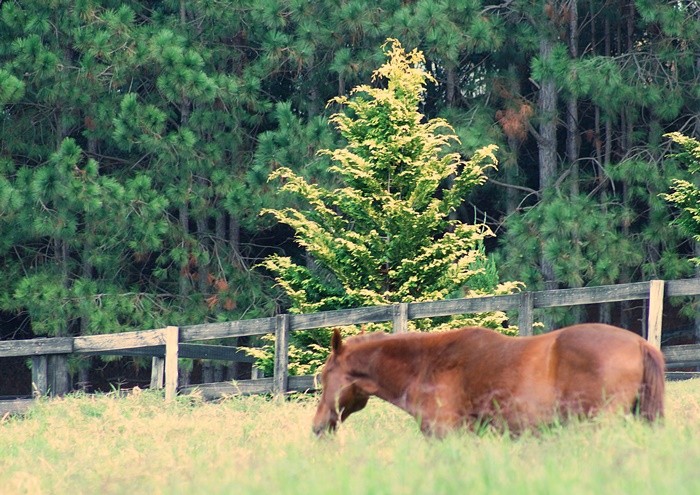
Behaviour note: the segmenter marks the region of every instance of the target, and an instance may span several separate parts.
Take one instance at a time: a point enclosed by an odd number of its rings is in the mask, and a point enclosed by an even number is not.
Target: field
[[[260,397],[229,398],[219,403],[204,403],[195,397],[182,397],[166,405],[160,395],[146,391],[131,395],[75,396],[41,403],[26,417],[3,418],[0,427],[0,493],[5,494],[269,494],[550,494],[700,494],[700,380],[668,383],[665,426],[653,428],[631,419],[617,416],[552,428],[515,439],[490,433],[479,436],[462,432],[439,441],[423,438],[413,420],[404,413],[374,398],[365,410],[351,417],[334,437],[318,440],[309,432],[316,399],[302,397],[280,402]]]

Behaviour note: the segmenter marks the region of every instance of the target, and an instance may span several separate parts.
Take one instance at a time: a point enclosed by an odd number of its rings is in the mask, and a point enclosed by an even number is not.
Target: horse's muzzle
[[[330,421],[326,423],[315,423],[312,428],[314,433],[317,437],[322,437],[327,434],[333,433],[336,429],[336,421]]]

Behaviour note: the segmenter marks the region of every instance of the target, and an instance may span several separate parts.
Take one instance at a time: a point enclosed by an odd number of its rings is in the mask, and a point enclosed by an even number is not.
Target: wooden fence
[[[179,358],[211,359],[251,362],[250,358],[234,347],[197,344],[191,342],[236,337],[275,334],[274,377],[225,383],[205,384],[180,389],[184,394],[196,388],[206,397],[240,393],[267,393],[282,394],[289,391],[303,391],[315,388],[313,376],[288,376],[288,346],[290,333],[295,331],[378,322],[392,322],[394,332],[406,332],[408,320],[493,311],[517,311],[521,335],[532,335],[534,309],[637,300],[647,300],[646,338],[660,348],[664,298],[700,295],[700,278],[669,281],[657,280],[629,284],[521,293],[508,295],[379,306],[299,315],[281,314],[274,317],[178,327],[172,326],[161,329],[104,335],[0,341],[0,357],[28,356],[32,357],[32,381],[36,396],[48,393],[48,359],[50,355],[81,354],[141,355],[153,356],[151,387],[164,388],[166,401],[172,399],[177,392]],[[700,365],[700,344],[663,347],[668,368]],[[0,413],[25,409],[28,404],[18,401],[0,403]]]

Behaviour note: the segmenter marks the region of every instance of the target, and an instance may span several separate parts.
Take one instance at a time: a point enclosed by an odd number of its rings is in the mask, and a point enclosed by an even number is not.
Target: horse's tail
[[[643,362],[643,372],[637,407],[638,414],[650,422],[662,419],[664,415],[665,366],[664,356],[661,351],[646,343],[642,344]]]

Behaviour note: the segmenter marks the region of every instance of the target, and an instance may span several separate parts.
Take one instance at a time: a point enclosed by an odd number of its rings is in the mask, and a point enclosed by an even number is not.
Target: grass
[[[440,441],[424,438],[409,415],[375,399],[361,412],[351,417],[333,438],[315,439],[309,429],[315,406],[315,398],[301,398],[279,403],[262,397],[238,397],[214,405],[186,396],[166,405],[159,394],[146,392],[128,397],[79,395],[41,403],[25,417],[5,418],[0,424],[0,494],[228,494],[232,493],[271,494],[502,494],[700,494],[700,380],[667,384],[667,418],[663,427],[651,427],[627,417],[607,417],[565,426],[554,426],[541,433],[525,435],[516,439],[494,434],[477,436],[462,431]]]

